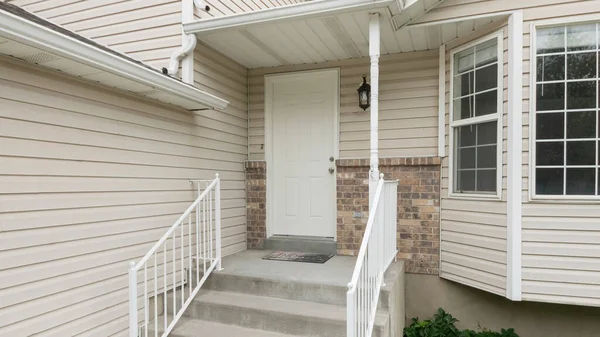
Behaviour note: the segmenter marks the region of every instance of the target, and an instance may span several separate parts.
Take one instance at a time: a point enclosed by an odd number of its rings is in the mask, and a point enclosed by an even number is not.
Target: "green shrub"
[[[445,312],[442,308],[439,308],[432,318],[428,320],[421,321],[417,318],[413,318],[410,325],[404,329],[403,337],[519,337],[514,331],[514,329],[502,329],[501,332],[494,332],[480,327],[480,331],[466,330],[461,331],[456,328],[455,323],[459,321],[450,314]]]

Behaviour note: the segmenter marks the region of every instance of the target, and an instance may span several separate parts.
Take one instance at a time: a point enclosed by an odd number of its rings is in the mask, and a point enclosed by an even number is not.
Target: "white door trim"
[[[335,159],[339,159],[339,124],[340,120],[339,116],[340,112],[340,68],[333,68],[329,69],[325,69],[286,73],[266,75],[264,80],[265,86],[265,129],[264,133],[265,141],[265,157],[267,174],[266,175],[266,215],[267,237],[271,237],[273,234],[274,224],[272,223],[273,215],[273,211],[269,206],[269,201],[274,199],[274,189],[270,183],[274,180],[273,171],[273,148],[272,144],[273,124],[272,99],[273,95],[273,85],[279,81],[291,81],[295,79],[302,79],[309,78],[316,73],[323,74],[329,74],[335,77],[337,85],[334,101],[335,108],[333,112],[334,114],[334,147],[333,151]],[[331,226],[336,227],[337,221],[337,216],[336,187],[332,194],[334,209]],[[337,240],[337,227],[334,230],[334,240]],[[334,186],[337,186],[337,179],[335,179]]]

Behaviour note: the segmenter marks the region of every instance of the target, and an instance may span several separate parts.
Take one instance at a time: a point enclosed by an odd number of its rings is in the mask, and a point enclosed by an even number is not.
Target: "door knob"
[[[329,167],[329,173],[332,174],[333,174],[335,170],[333,170],[335,169],[331,167],[330,169]]]

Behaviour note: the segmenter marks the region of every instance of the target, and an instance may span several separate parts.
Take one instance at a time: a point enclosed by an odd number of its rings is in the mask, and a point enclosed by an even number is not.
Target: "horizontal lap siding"
[[[380,58],[379,157],[437,156],[437,97],[438,55],[437,51],[387,55]],[[369,71],[369,58],[349,60],[308,65],[289,66],[249,70],[249,91],[250,95],[249,120],[250,160],[264,160],[264,75],[269,74],[319,69],[339,68],[341,79],[340,142],[340,158],[367,158],[369,154],[369,110],[364,111],[358,107],[357,89],[361,83],[361,76]]]
[[[207,57],[203,62],[227,69],[235,81],[222,85],[223,81],[201,78],[199,84],[215,82],[212,92],[233,102],[224,112],[210,110],[191,113],[88,84],[54,72],[40,70],[16,61],[0,58],[0,262],[0,335],[19,337],[37,333],[41,336],[125,336],[127,327],[128,261],[139,259],[191,203],[196,195],[188,179],[212,179],[217,172],[222,178],[223,254],[227,255],[246,248],[245,178],[242,164],[247,158],[247,135],[245,70],[224,58],[218,63]],[[225,70],[218,68],[212,76],[216,78]]]
[[[448,163],[449,157],[444,158],[442,165],[441,237],[441,267],[440,276],[447,279],[504,296],[506,292],[506,171],[507,104],[507,68],[508,62],[507,48],[508,44],[507,35],[507,29],[500,24],[484,29],[473,36],[461,39],[447,46],[446,73],[446,154],[453,150],[449,145],[449,108],[448,101],[451,75],[450,70],[450,54],[452,50],[488,34],[502,29],[504,38],[504,53],[503,57],[504,79],[504,92],[502,122],[503,129],[501,138],[502,154],[502,200],[467,200],[448,197],[449,191],[449,170]]]
[[[529,187],[530,110],[531,50],[530,23],[539,20],[559,18],[571,19],[579,15],[600,14],[600,1],[594,0],[534,0],[530,1],[512,0],[493,1],[489,0],[448,0],[419,20],[423,22],[442,20],[454,17],[517,9],[523,9],[524,18],[523,87],[523,176],[523,245],[522,268],[523,280],[523,300],[583,305],[600,306],[600,237],[598,204],[528,201]],[[442,209],[442,219],[445,213]]]

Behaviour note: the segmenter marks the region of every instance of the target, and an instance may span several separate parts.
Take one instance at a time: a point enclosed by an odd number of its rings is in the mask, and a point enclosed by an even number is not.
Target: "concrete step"
[[[337,244],[333,239],[329,238],[301,237],[302,236],[272,236],[272,237],[265,239],[265,250],[274,250],[296,252],[316,253],[325,254],[337,254]]]
[[[296,337],[296,336],[274,332],[247,328],[233,325],[229,325],[213,322],[199,320],[186,317],[182,317],[168,337],[235,337],[239,336],[248,337]],[[153,329],[154,325],[150,323],[149,336],[155,336]],[[161,326],[159,328],[159,335],[164,331]],[[159,323],[163,320],[159,318]]]
[[[241,293],[214,291],[210,290],[199,294],[192,302],[184,315],[191,318],[223,324],[240,326],[246,328],[262,330],[300,336],[340,337],[346,336],[346,307],[342,306],[253,295]],[[373,336],[380,337],[387,336],[389,332],[389,313],[385,310],[378,310]]]
[[[223,272],[214,272],[207,280],[203,288],[210,290],[248,294],[301,301],[305,301],[343,306],[346,306],[346,301],[347,285],[327,283],[327,280],[317,283],[305,281],[291,280],[283,279],[276,274],[259,276],[253,276],[227,273],[227,269]],[[385,309],[389,308],[392,287],[383,287],[381,291],[380,300],[377,307]],[[393,283],[397,280],[398,274],[403,265],[399,264],[392,264],[386,274],[386,282]]]

